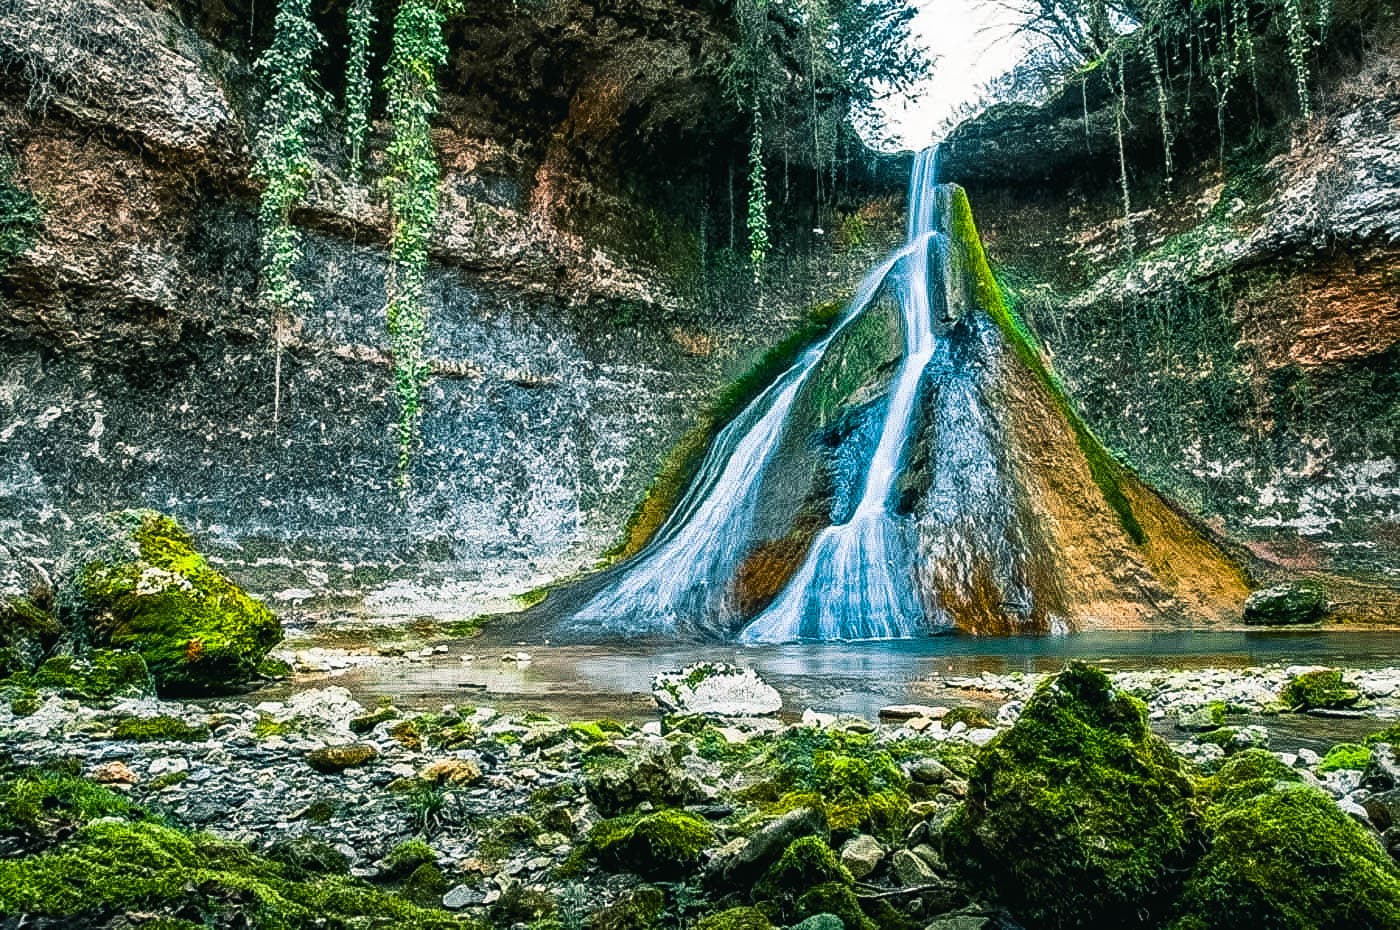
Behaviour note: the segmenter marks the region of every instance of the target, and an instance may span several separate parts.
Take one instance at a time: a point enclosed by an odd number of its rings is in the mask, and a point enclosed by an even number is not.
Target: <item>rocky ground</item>
[[[863,912],[880,912],[889,904],[906,924],[943,928],[1017,925],[948,866],[938,831],[967,797],[985,746],[1002,743],[1049,676],[989,674],[947,681],[978,704],[890,706],[874,721],[807,710],[798,721],[777,718],[778,695],[750,674],[716,695],[696,695],[684,675],[657,686],[658,719],[638,726],[607,721],[562,722],[541,714],[506,715],[487,707],[446,706],[432,713],[404,713],[389,703],[364,707],[338,686],[294,691],[287,700],[230,699],[196,703],[133,695],[86,701],[51,690],[0,707],[0,747],[12,765],[1,804],[16,803],[14,766],[48,766],[102,784],[181,830],[208,831],[283,863],[312,859],[431,908],[506,926],[553,919],[565,926],[685,926],[744,892],[796,839],[817,835],[833,850]],[[1270,744],[1269,726],[1234,722],[1350,712],[1400,719],[1400,668],[1340,673],[1303,668],[1131,672],[1112,676],[1115,687],[1138,698],[1191,770],[1206,772]],[[1326,793],[1352,821],[1395,852],[1400,848],[1400,768],[1382,733],[1367,745],[1340,744],[1324,757],[1307,750],[1274,754],[1287,775]],[[767,919],[782,924],[813,916],[780,901]],[[638,834],[663,827],[693,830],[694,843]],[[111,926],[116,914],[96,897],[89,926]],[[14,908],[0,870],[0,912]],[[34,842],[10,837],[5,848],[11,855]],[[656,904],[649,924],[632,912]],[[652,823],[670,811],[677,822]],[[690,671],[696,682],[713,670]]]

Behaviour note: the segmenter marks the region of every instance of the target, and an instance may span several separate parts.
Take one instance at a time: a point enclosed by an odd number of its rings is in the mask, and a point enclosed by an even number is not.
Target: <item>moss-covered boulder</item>
[[[1252,593],[1245,602],[1243,616],[1244,622],[1249,625],[1265,625],[1274,626],[1316,623],[1324,619],[1329,609],[1329,600],[1324,590],[1314,584],[1304,583],[1278,585]]]
[[[1348,707],[1358,702],[1362,696],[1359,691],[1347,685],[1340,670],[1332,669],[1322,669],[1295,675],[1286,685],[1280,695],[1280,700],[1293,710],[1331,709]]]
[[[986,884],[1024,923],[1045,928],[1141,926],[1165,908],[1178,888],[1180,870],[1188,864],[1198,836],[1193,810],[1193,785],[1180,759],[1148,729],[1145,709],[1139,700],[1116,691],[1102,671],[1075,662],[1037,689],[1016,725],[983,748],[970,780],[967,801],[943,832],[947,860],[974,884]]]
[[[1400,872],[1391,858],[1365,829],[1348,817],[1325,794],[1307,786],[1295,785],[1216,805],[1206,817],[1211,845],[1186,882],[1172,930],[1378,930],[1400,926]]]
[[[679,761],[680,746],[650,745],[630,754],[620,756],[610,753],[590,754],[585,765],[584,786],[588,798],[604,815],[613,816],[632,810],[645,801],[657,806],[677,806],[706,800],[707,794],[700,782],[684,768]]]
[[[66,697],[91,701],[103,701],[114,698],[150,695],[154,689],[152,678],[140,653],[100,649],[82,656],[61,655],[48,658],[32,671],[16,673],[2,683],[7,688],[28,691],[56,691]]]
[[[697,869],[701,863],[701,854],[715,843],[714,829],[703,819],[683,811],[665,810],[641,818],[625,817],[599,823],[589,833],[589,843],[600,864],[612,870],[627,871],[652,879],[679,879]]]
[[[222,692],[254,678],[269,649],[282,638],[280,623],[268,609],[211,566],[194,547],[192,537],[173,519],[151,511],[123,511],[95,520],[70,559],[71,612],[74,624],[91,643],[136,651],[143,657],[160,692],[178,694]]]
[[[756,900],[773,900],[794,899],[813,886],[830,882],[852,884],[853,877],[828,845],[818,837],[804,837],[790,844],[779,859],[754,887],[753,894]]]
[[[378,757],[378,751],[374,745],[362,743],[354,743],[325,747],[311,751],[307,756],[307,762],[313,768],[325,774],[335,774],[351,768],[356,768],[367,764]]]

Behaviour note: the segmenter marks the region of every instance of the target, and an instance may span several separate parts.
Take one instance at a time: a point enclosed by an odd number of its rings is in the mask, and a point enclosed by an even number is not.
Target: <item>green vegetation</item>
[[[118,721],[113,728],[112,735],[114,739],[141,742],[166,741],[196,741],[208,738],[210,732],[206,727],[192,726],[175,717],[163,715],[152,717],[126,717]]]
[[[363,171],[365,163],[365,147],[370,126],[369,116],[372,94],[372,86],[369,74],[369,51],[376,20],[373,0],[352,0],[346,11],[347,32],[349,37],[346,72],[345,107],[345,133],[351,172],[357,174]]]
[[[392,222],[386,313],[396,388],[400,406],[398,425],[398,479],[401,489],[409,486],[409,468],[417,440],[422,388],[430,370],[424,352],[427,331],[426,282],[430,240],[437,223],[440,173],[430,129],[440,103],[436,72],[447,63],[447,50],[442,33],[445,17],[457,9],[460,0],[403,0],[394,19],[393,46],[384,81],[393,136],[386,152],[387,174],[384,180]]]
[[[86,656],[55,656],[46,660],[32,672],[20,671],[0,683],[5,688],[32,692],[53,690],[66,697],[90,700],[104,700],[117,697],[146,695],[152,693],[154,686],[145,662],[139,653],[100,649]]]
[[[136,817],[145,815],[122,796],[78,776],[77,765],[57,765],[46,767],[30,768],[6,774],[0,782],[0,831],[21,833],[34,836],[63,832],[68,828],[94,819],[116,817]]]
[[[1137,544],[1145,543],[1146,536],[1123,489],[1124,467],[1114,459],[1078,413],[1061,381],[1048,365],[1036,339],[1007,301],[990,268],[965,190],[955,187],[949,210],[951,238],[957,245],[967,272],[973,282],[973,300],[989,314],[1011,346],[1014,353],[1048,393],[1071,427],[1080,450],[1087,460],[1093,480],[1107,502],[1117,515],[1126,534]]]
[[[694,930],[772,930],[772,924],[766,915],[758,908],[747,906],[739,906],[707,915],[696,922]]]
[[[13,184],[14,162],[0,153],[0,273],[4,270],[11,259],[27,250],[32,243],[35,232],[43,220],[43,212],[38,202],[30,192]]]
[[[835,854],[824,841],[816,837],[804,837],[792,842],[752,890],[756,900],[793,901],[807,890],[817,885],[833,882],[848,885],[853,881],[851,874],[838,860]]]
[[[159,691],[174,694],[222,692],[256,676],[261,661],[282,636],[279,621],[269,610],[216,570],[194,549],[192,537],[172,519],[151,511],[127,511],[111,515],[101,523],[101,531],[111,535],[96,557],[81,566],[75,583],[82,595],[75,620],[93,642],[134,651],[143,658]]]
[[[1283,930],[1343,930],[1347,928],[1400,926],[1400,876],[1393,861],[1374,839],[1321,792],[1306,786],[1290,786],[1217,806],[1205,817],[1211,845],[1186,882],[1172,930],[1242,930],[1265,927]]]
[[[590,849],[604,867],[616,870],[627,870],[651,879],[677,879],[697,869],[703,851],[715,843],[715,834],[709,823],[696,816],[679,810],[665,810],[642,817],[631,815],[599,823],[589,833],[588,840]]]
[[[1102,672],[1077,662],[1039,687],[1016,724],[984,747],[969,783],[967,802],[944,833],[947,859],[973,883],[987,883],[1024,923],[1050,928],[1144,925],[1145,915],[1159,910],[1177,889],[1177,873],[1188,861],[1197,838],[1193,815],[1193,788],[1183,763],[1163,741],[1148,730],[1145,707],[1133,697],[1117,692]]]
[[[313,58],[325,44],[310,17],[310,0],[279,0],[272,44],[256,63],[267,92],[261,127],[255,141],[255,175],[264,185],[259,208],[262,266],[260,299],[272,317],[275,356],[274,423],[280,415],[282,349],[294,319],[310,310],[311,299],[295,276],[295,268],[301,258],[301,234],[291,223],[291,212],[305,197],[314,168],[306,138],[321,122],[321,104],[314,86]]]
[[[1364,771],[1370,761],[1372,753],[1370,747],[1349,743],[1340,743],[1332,747],[1318,765],[1317,772],[1322,773],[1343,770]]]
[[[1280,694],[1280,700],[1288,707],[1295,710],[1323,709],[1346,707],[1356,703],[1360,698],[1360,693],[1346,684],[1340,670],[1326,669],[1299,674],[1291,679]]]

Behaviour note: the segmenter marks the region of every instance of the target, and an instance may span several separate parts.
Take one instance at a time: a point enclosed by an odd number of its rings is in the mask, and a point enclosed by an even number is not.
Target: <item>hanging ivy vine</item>
[[[763,153],[762,110],[756,105],[752,114],[751,140],[748,163],[749,193],[747,207],[747,225],[750,261],[755,284],[760,281],[766,257],[770,247],[767,212],[767,194]]]
[[[771,244],[768,221],[766,175],[763,140],[764,101],[772,96],[778,77],[768,36],[769,22],[768,0],[736,0],[735,11],[740,40],[723,75],[727,93],[749,116],[750,143],[747,164],[748,195],[745,216],[750,265],[755,283],[759,282]]]
[[[440,103],[435,72],[447,63],[447,50],[442,30],[446,16],[458,9],[458,0],[404,0],[395,16],[392,49],[384,80],[392,137],[386,153],[387,172],[384,183],[391,216],[390,262],[387,279],[386,317],[399,405],[398,434],[398,482],[405,489],[409,483],[409,467],[417,441],[422,388],[428,371],[424,351],[427,315],[424,297],[429,243],[437,220],[440,172],[431,136],[431,124]]]
[[[365,157],[365,146],[369,129],[369,112],[372,94],[372,86],[369,74],[369,51],[376,19],[372,0],[353,0],[347,10],[348,55],[347,59],[345,101],[345,130],[351,171],[357,174],[363,172]]]
[[[306,194],[314,166],[307,144],[308,134],[322,122],[321,98],[314,86],[313,56],[325,44],[309,15],[310,0],[279,0],[272,43],[256,64],[267,91],[261,129],[256,138],[255,176],[264,184],[259,211],[261,263],[260,301],[272,317],[274,352],[274,424],[280,416],[282,352],[293,320],[310,308],[311,300],[294,274],[301,255],[301,235],[291,222],[291,212]]]
[[[1312,44],[1312,40],[1305,26],[1299,0],[1281,0],[1284,24],[1288,45],[1288,54],[1293,67],[1301,115],[1305,120],[1311,117],[1311,102],[1308,88],[1309,76],[1308,53]]]

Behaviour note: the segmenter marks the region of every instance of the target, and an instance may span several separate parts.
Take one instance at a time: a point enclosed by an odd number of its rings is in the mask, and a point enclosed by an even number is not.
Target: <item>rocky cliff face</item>
[[[1198,99],[1189,117],[1181,93],[1172,99],[1177,177],[1166,180],[1155,94],[1128,78],[1131,215],[1124,222],[1110,94],[1100,75],[1091,75],[1042,107],[1000,107],[957,129],[945,148],[944,175],[968,186],[994,264],[1092,424],[1142,476],[1250,547],[1269,569],[1337,572],[1365,586],[1340,595],[1355,614],[1377,618],[1374,590],[1400,586],[1400,378],[1400,96],[1400,33],[1391,7],[1357,2],[1337,11],[1332,40],[1316,52],[1317,86],[1312,119],[1300,122],[1288,114],[1287,65],[1266,57],[1279,51],[1260,44],[1262,83],[1226,114],[1226,143],[1215,132],[1215,110]]]
[[[763,317],[709,245],[725,240],[711,211],[741,144],[714,75],[730,43],[724,11],[701,1],[476,5],[453,25],[437,144],[445,175],[430,285],[432,380],[411,497],[392,491],[394,411],[383,325],[386,213],[373,184],[347,179],[333,124],[314,147],[321,169],[297,221],[309,234],[301,275],[315,298],[281,359],[281,417],[273,421],[274,361],[269,322],[257,306],[256,187],[248,174],[258,95],[250,63],[267,40],[273,4],[81,0],[58,7],[35,0],[0,0],[0,203],[25,205],[1,217],[0,282],[0,514],[8,538],[37,553],[56,547],[82,512],[150,506],[179,515],[252,589],[288,600],[342,593],[402,612],[423,611],[425,591],[453,614],[589,564],[613,541],[659,460],[707,397],[799,318],[804,306],[841,288],[865,257],[794,249],[774,263]],[[317,5],[333,49],[344,4]]]

